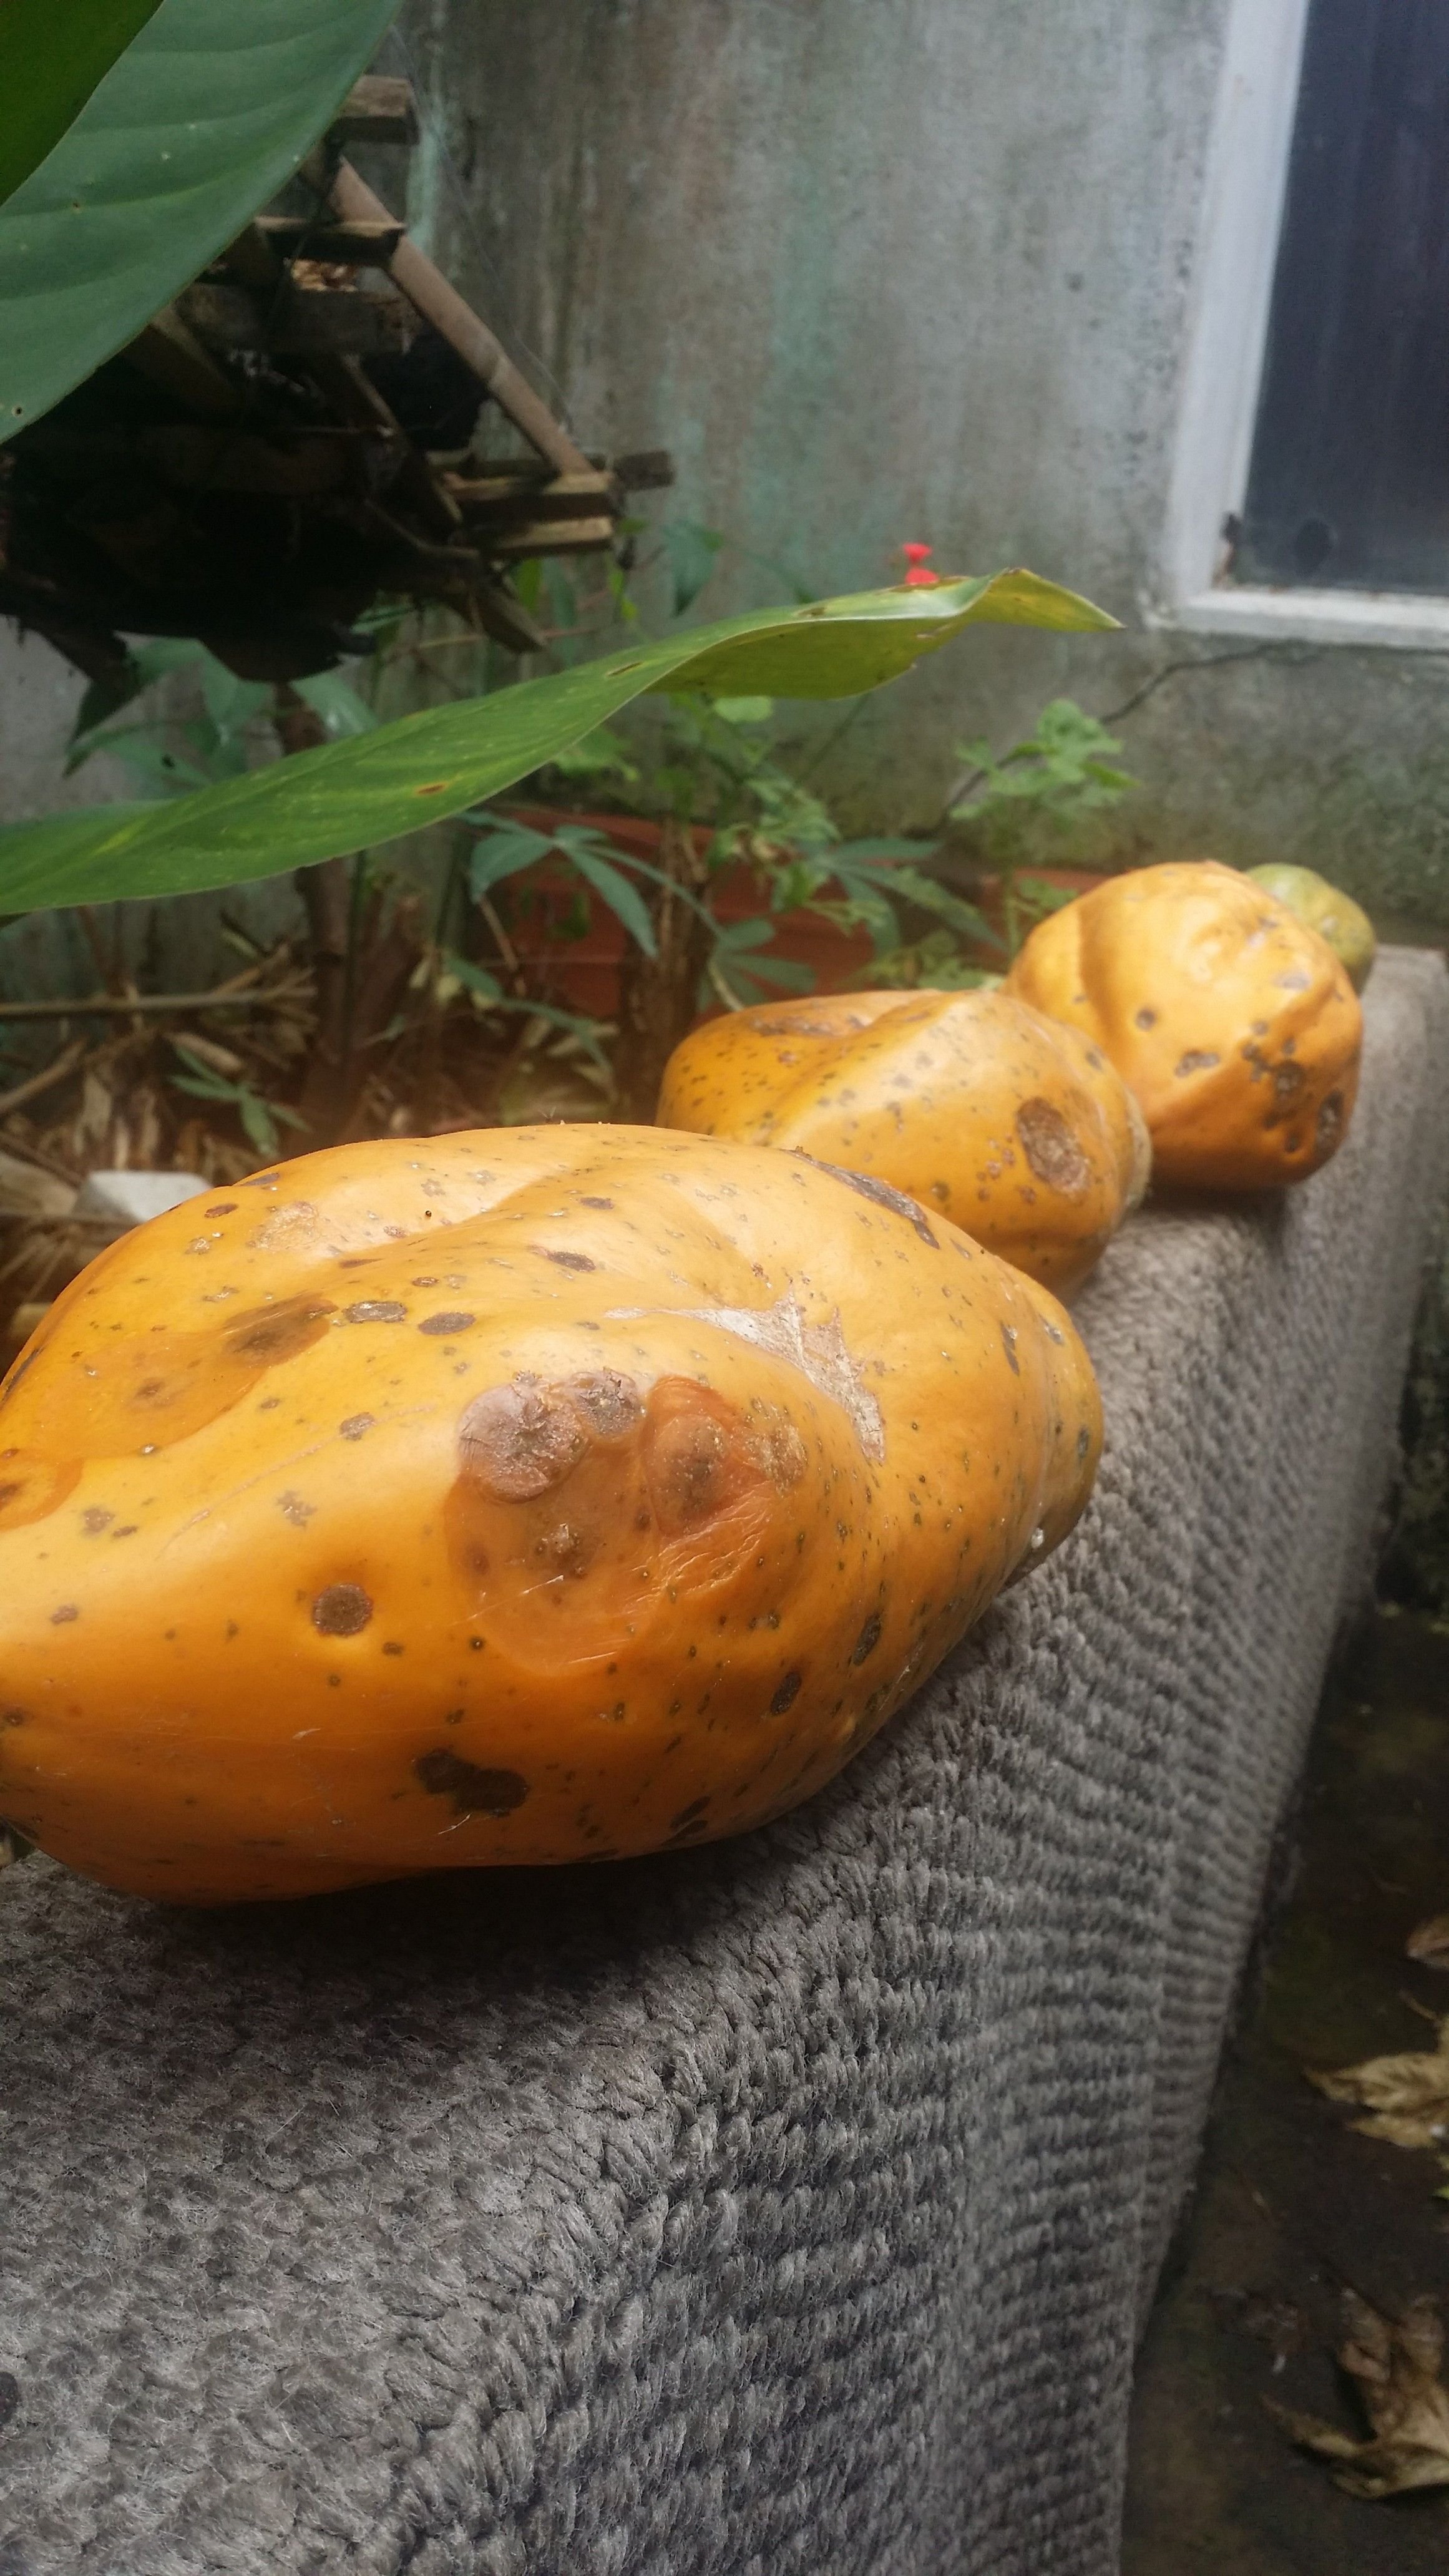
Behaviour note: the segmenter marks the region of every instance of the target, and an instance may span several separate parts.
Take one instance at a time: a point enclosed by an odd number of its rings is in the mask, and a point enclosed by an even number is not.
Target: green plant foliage
[[[1044,707],[1033,731],[998,759],[984,738],[960,745],[956,755],[971,765],[950,807],[950,820],[976,833],[985,854],[1001,874],[1007,951],[1013,957],[1033,923],[1071,900],[1071,895],[1021,871],[1028,855],[1041,859],[1043,843],[1065,838],[1084,818],[1113,806],[1140,782],[1114,764],[1121,745],[1107,729],[1070,700],[1057,700]]]
[[[173,1048],[190,1070],[170,1076],[172,1087],[198,1099],[234,1107],[249,1141],[259,1154],[274,1159],[280,1151],[279,1123],[305,1131],[307,1121],[286,1104],[267,1100],[249,1084],[220,1075],[181,1039],[172,1039]]]
[[[254,212],[290,177],[369,59],[395,12],[392,0],[161,0],[43,161],[0,207],[0,441],[38,416],[124,344],[238,233]],[[51,10],[61,38],[68,36],[77,0]],[[16,10],[18,0],[0,0],[0,25]],[[3,92],[7,132],[13,91]]]
[[[5,0],[0,9],[0,98],[5,104],[0,131],[0,202],[9,197],[57,144],[109,68],[157,8],[158,0],[66,0],[62,8],[53,0]]]
[[[890,590],[789,610],[763,610],[652,644],[635,645],[557,675],[519,684],[487,698],[431,709],[165,804],[63,814],[0,831],[0,912],[176,894],[266,877],[400,837],[492,798],[607,722],[619,709],[644,693],[701,690],[716,695],[851,696],[876,688],[979,621],[1089,632],[1115,622],[1082,598],[1020,570],[922,591]]]

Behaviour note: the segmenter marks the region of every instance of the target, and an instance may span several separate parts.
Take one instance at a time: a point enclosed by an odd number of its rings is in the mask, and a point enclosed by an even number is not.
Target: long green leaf
[[[9,197],[55,146],[112,64],[156,9],[157,0],[43,0],[0,0],[0,101],[4,101],[0,132],[0,202]]]
[[[54,148],[0,209],[0,440],[32,421],[124,344],[225,245],[294,171],[368,60],[393,16],[397,0],[164,0],[111,67]],[[54,0],[53,17],[67,28],[75,0]],[[1,23],[17,0],[0,0]]]
[[[122,806],[53,816],[0,831],[0,912],[191,892],[262,878],[406,835],[500,793],[646,692],[700,689],[812,698],[857,695],[893,678],[977,621],[1081,631],[1108,628],[1115,622],[1085,600],[1023,571],[1009,571],[923,590],[894,589],[790,610],[766,610],[637,647],[479,699],[431,709],[208,788],[171,806]]]

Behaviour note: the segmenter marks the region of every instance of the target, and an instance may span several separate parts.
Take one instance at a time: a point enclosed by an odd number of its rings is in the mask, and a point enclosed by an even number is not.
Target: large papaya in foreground
[[[950,1218],[991,1250],[1057,1292],[1067,1294],[1088,1274],[1123,1218],[1143,1197],[1150,1169],[1150,1143],[1134,1098],[1100,1049],[1078,1032],[997,991],[857,992],[750,1008],[705,1022],[676,1049],[666,1069],[657,1113],[662,1124],[805,1152],[883,1180]]]
[[[767,1151],[652,1130],[546,1127],[340,1148],[289,1164],[156,1219],[106,1251],[62,1297],[0,1390],[0,1810],[57,1857],[123,1890],[201,1902],[305,1893],[454,1865],[602,1858],[730,1834],[786,1809],[828,1779],[898,1706],[1015,1571],[1041,1559],[1073,1524],[1089,1492],[1101,1437],[1095,1380],[1072,1326],[1047,1294],[885,1187]]]
[[[1011,968],[1008,990],[1084,1033],[1111,1059],[1136,1096],[1151,1133],[1154,1175],[1162,1182],[1192,1188],[1253,1190],[1304,1180],[1329,1159],[1345,1136],[1356,1097],[1362,1039],[1362,1010],[1344,968],[1325,940],[1246,877],[1215,862],[1177,862],[1132,871],[1109,880],[1037,925]]]

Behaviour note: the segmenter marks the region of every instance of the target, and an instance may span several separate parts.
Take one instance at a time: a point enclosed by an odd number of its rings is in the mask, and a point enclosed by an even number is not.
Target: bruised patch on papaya
[[[1053,1103],[1039,1095],[1020,1102],[1014,1122],[1026,1159],[1036,1179],[1070,1196],[1082,1193],[1092,1181],[1091,1166],[1069,1121]]]
[[[83,1465],[79,1460],[55,1462],[18,1448],[0,1454],[0,1531],[19,1528],[46,1517],[64,1501],[79,1480]]]
[[[583,1454],[589,1439],[579,1411],[563,1391],[520,1376],[510,1384],[489,1389],[472,1401],[459,1423],[459,1451],[464,1474],[487,1493],[502,1501],[531,1500],[564,1481]]]
[[[415,1777],[429,1794],[450,1797],[458,1816],[481,1814],[501,1818],[515,1812],[530,1795],[530,1784],[515,1770],[486,1768],[467,1761],[448,1748],[437,1748],[419,1757],[413,1766]]]
[[[650,1396],[643,1445],[645,1481],[663,1538],[687,1536],[731,1510],[768,1481],[748,1421],[719,1395],[680,1376],[661,1379]]]

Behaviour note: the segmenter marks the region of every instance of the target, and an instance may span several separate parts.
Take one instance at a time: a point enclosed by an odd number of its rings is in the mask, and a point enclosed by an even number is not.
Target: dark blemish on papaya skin
[[[528,1247],[535,1253],[559,1266],[574,1272],[595,1272],[600,1265],[586,1254],[539,1245]]]
[[[614,1209],[614,1202],[608,1197],[584,1195],[580,1197],[579,1204],[597,1210],[606,1211]]]
[[[360,1440],[370,1428],[374,1427],[375,1418],[365,1412],[345,1419],[339,1426],[340,1436],[350,1441]]]
[[[314,1601],[311,1614],[313,1624],[320,1634],[336,1637],[358,1635],[370,1623],[373,1613],[373,1603],[363,1588],[353,1583],[340,1583],[325,1588]]]
[[[402,1644],[398,1642],[388,1641],[383,1644],[382,1653],[389,1656],[401,1656],[405,1650]]]
[[[269,1363],[293,1357],[312,1344],[335,1308],[331,1300],[300,1296],[269,1309],[256,1310],[231,1319],[223,1337],[229,1351],[244,1358]]]
[[[879,1642],[882,1631],[882,1622],[879,1614],[873,1612],[865,1623],[850,1659],[853,1665],[860,1666],[874,1650]]]
[[[9,1706],[0,1711],[0,1726],[17,1727],[26,1724],[29,1712],[19,1706]]]
[[[340,1320],[349,1324],[392,1323],[406,1320],[408,1309],[403,1303],[393,1300],[363,1300],[343,1309]]]
[[[677,1832],[692,1825],[706,1813],[710,1804],[710,1796],[706,1794],[696,1799],[678,1813],[671,1821],[670,1828],[671,1832]]]
[[[238,1202],[221,1202],[203,1211],[204,1216],[209,1219],[223,1216],[235,1212]]]
[[[429,1794],[450,1797],[459,1816],[477,1813],[503,1817],[515,1811],[530,1795],[530,1785],[517,1771],[485,1768],[467,1761],[449,1749],[439,1748],[420,1756],[413,1766],[414,1775]]]
[[[78,1606],[74,1604],[65,1604],[57,1608],[51,1615],[51,1624],[60,1625],[76,1621],[80,1615]]]
[[[938,1240],[918,1204],[885,1182],[867,1174],[852,1172],[815,1157],[801,1156],[863,1196],[906,1218],[920,1238],[934,1249],[939,1248]]]
[[[1020,1367],[1015,1348],[1017,1333],[1015,1328],[1004,1323],[1000,1327],[1003,1345],[1008,1363],[1014,1374],[1020,1375]]]
[[[1150,1007],[1142,1007],[1135,1014],[1135,1023],[1138,1028],[1147,1031],[1157,1025],[1158,1013]]]
[[[472,1313],[461,1311],[448,1311],[425,1318],[417,1328],[424,1335],[441,1336],[465,1330],[473,1325],[476,1319]]]
[[[457,1708],[447,1713],[444,1723],[451,1727],[461,1725],[464,1720],[466,1712],[463,1708]]]
[[[793,1704],[802,1685],[802,1675],[797,1669],[787,1673],[777,1688],[770,1702],[770,1714],[777,1716],[785,1714]]]

